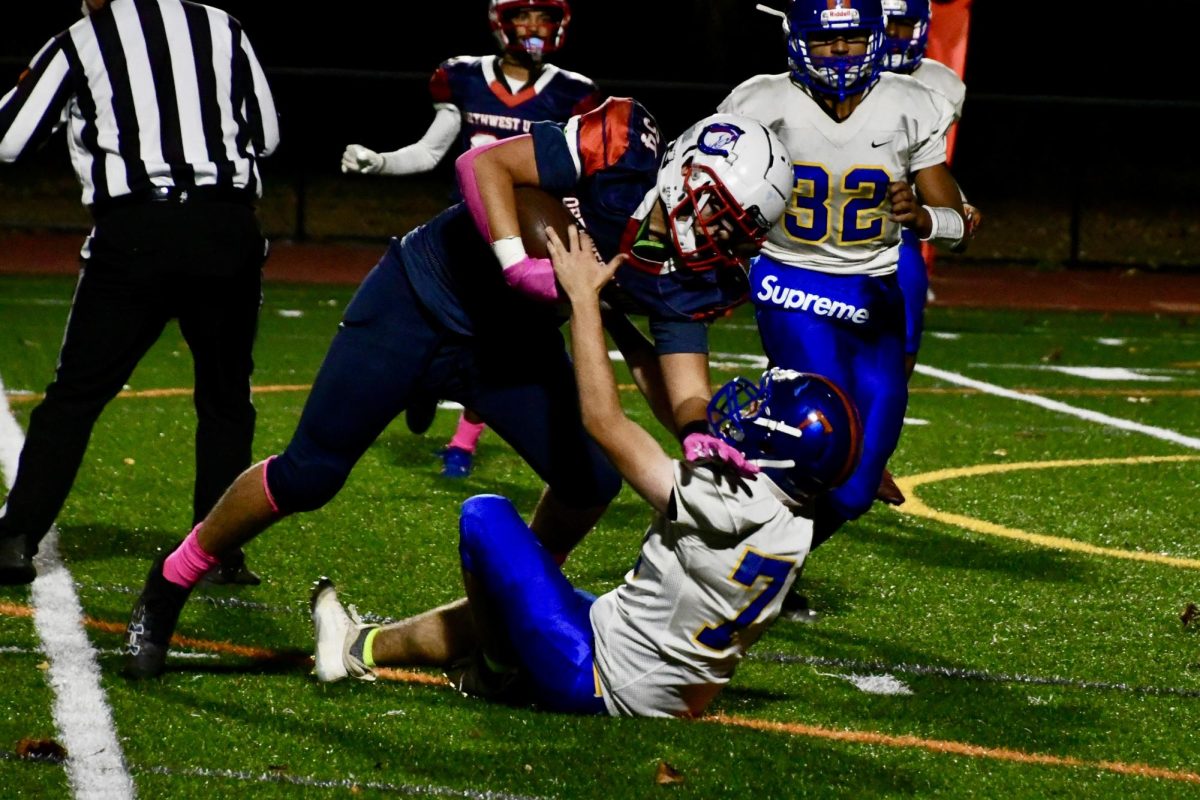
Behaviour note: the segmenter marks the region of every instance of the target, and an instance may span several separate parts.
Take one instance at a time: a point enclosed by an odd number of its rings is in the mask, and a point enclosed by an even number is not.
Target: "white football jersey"
[[[607,710],[614,716],[687,716],[700,714],[728,680],[745,653],[779,614],[783,598],[812,544],[812,521],[800,515],[797,505],[765,475],[742,479],[703,466],[677,462],[669,514],[657,515],[646,534],[638,560],[622,586],[597,598],[590,611],[595,640],[595,665]]]
[[[737,87],[720,105],[719,111],[742,114],[758,120],[778,134],[789,150],[796,182],[786,213],[769,233],[763,252],[783,263],[829,273],[883,275],[894,272],[899,258],[900,224],[888,221],[887,185],[894,180],[908,180],[915,171],[946,162],[945,135],[954,118],[954,110],[947,98],[910,76],[884,72],[848,118],[836,123],[808,93],[784,74],[756,76]]]
[[[921,63],[909,74],[914,78],[945,97],[953,105],[955,121],[961,119],[965,99],[966,85],[954,70],[938,61],[923,57]]]

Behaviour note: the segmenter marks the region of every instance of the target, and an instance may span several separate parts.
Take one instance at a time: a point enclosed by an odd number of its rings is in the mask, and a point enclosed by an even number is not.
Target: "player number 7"
[[[737,566],[729,577],[730,580],[745,587],[748,591],[753,590],[761,577],[763,581],[758,592],[743,609],[736,618],[717,625],[709,625],[700,630],[695,637],[698,642],[714,650],[724,650],[731,646],[734,633],[754,623],[783,587],[786,579],[795,564],[795,560],[770,556],[747,548]]]

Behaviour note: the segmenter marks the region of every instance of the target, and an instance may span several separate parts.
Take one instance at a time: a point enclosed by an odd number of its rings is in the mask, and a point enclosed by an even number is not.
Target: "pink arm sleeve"
[[[474,147],[457,158],[455,165],[458,184],[473,220],[477,228],[488,243],[493,241],[488,220],[487,210],[481,196],[473,164],[477,158],[489,150],[512,140],[505,139]]]

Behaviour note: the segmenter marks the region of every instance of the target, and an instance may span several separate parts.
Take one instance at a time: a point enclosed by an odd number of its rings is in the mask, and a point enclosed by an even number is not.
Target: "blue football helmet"
[[[885,25],[894,21],[902,21],[913,25],[911,37],[899,38],[885,35],[883,67],[888,70],[907,74],[913,72],[920,64],[924,57],[928,41],[931,13],[930,0],[882,0],[882,6],[885,16]]]
[[[877,77],[884,50],[884,14],[880,0],[792,0],[787,14],[789,67],[792,79],[816,92],[834,96],[839,100],[866,90]],[[866,33],[867,47],[863,55],[815,58],[809,54],[809,37],[815,34],[827,34],[832,31],[853,31]]]
[[[861,424],[855,404],[839,387],[820,375],[776,368],[766,371],[757,385],[742,377],[735,378],[715,393],[708,406],[708,422],[713,433],[740,451],[789,495],[799,499],[836,487],[846,480],[858,464],[862,446]]]

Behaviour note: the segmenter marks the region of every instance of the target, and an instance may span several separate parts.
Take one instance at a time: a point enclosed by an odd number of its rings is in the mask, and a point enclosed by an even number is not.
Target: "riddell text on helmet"
[[[866,324],[871,316],[869,310],[798,289],[779,286],[777,276],[767,275],[761,282],[761,291],[756,295],[756,299],[789,310],[796,309],[822,316],[845,320],[858,324]]]

